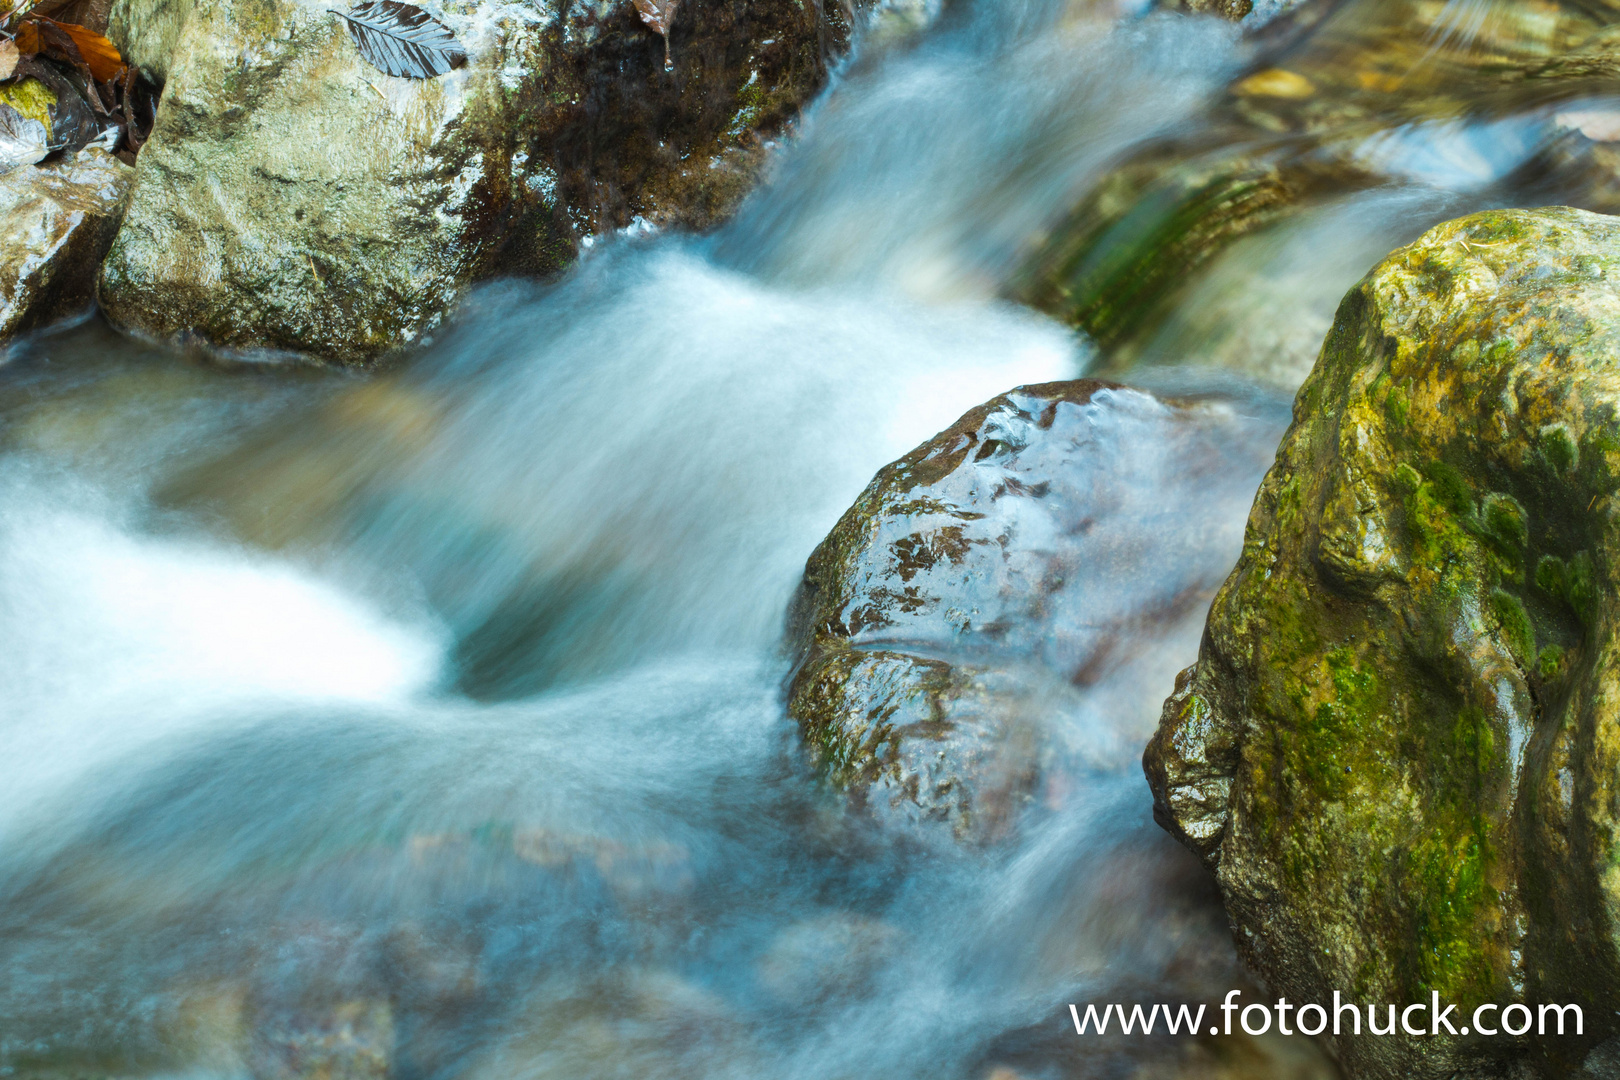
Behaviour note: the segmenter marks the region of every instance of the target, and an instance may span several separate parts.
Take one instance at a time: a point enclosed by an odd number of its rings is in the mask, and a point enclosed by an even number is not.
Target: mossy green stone
[[[1241,560],[1215,599],[1197,664],[1182,674],[1144,759],[1160,822],[1215,869],[1241,951],[1274,991],[1296,1002],[1427,1003],[1436,992],[1465,1026],[1477,1003],[1580,1003],[1585,1036],[1330,1035],[1348,1077],[1571,1075],[1615,1027],[1620,975],[1620,563],[1620,219],[1556,208],[1482,213],[1444,224],[1387,258],[1345,297],[1251,514]]]

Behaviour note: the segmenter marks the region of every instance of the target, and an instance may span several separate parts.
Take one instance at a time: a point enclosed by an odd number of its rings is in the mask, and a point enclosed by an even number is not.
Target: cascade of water
[[[1093,351],[1077,333],[1005,300],[1034,237],[1055,225],[1131,147],[1198,131],[1204,106],[1260,48],[1226,24],[1052,0],[952,4],[912,37],[878,33],[804,122],[767,185],[714,237],[627,237],[601,245],[560,282],[491,284],[406,370],[369,380],[211,373],[86,328],[28,343],[0,381],[0,756],[12,777],[0,792],[0,1076],[312,1075],[310,1062],[341,1061],[346,1075],[805,1077],[1119,1075],[1146,1061],[1162,1075],[1208,1075],[1222,1051],[1159,1039],[1076,1048],[1062,1008],[1077,995],[1196,995],[1242,978],[1201,871],[1151,824],[1136,750],[1166,685],[1109,684],[1103,748],[1005,850],[920,850],[864,831],[804,775],[780,701],[782,615],[807,555],[878,468],[1008,387],[1083,374]],[[1384,129],[1361,154],[1393,182],[1339,196],[1224,251],[1134,352],[1141,363],[1214,362],[1235,349],[1264,353],[1248,369],[1284,382],[1301,340],[1316,341],[1342,288],[1425,221],[1496,198],[1535,140],[1446,156],[1481,130],[1457,119]],[[1285,394],[1247,389],[1229,491],[1216,496],[1164,485],[1132,492],[1232,562],[1251,492],[1282,428]],[[1169,671],[1192,657],[1201,611],[1135,656],[1138,671]],[[1281,1043],[1242,1051],[1263,1075],[1319,1075],[1312,1052]],[[1478,39],[1485,6],[1458,5],[1434,40]],[[1123,446],[1122,485],[1147,483],[1127,467],[1154,448]],[[1159,371],[1171,391],[1209,378]]]

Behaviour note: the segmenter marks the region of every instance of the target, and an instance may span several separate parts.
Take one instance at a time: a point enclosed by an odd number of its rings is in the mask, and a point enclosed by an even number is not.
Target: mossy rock
[[[1349,1077],[1572,1075],[1591,1046],[1612,1032],[1620,997],[1620,705],[1620,645],[1613,624],[1620,594],[1620,500],[1620,220],[1571,209],[1485,212],[1441,225],[1386,259],[1345,297],[1252,511],[1241,559],[1214,601],[1198,661],[1181,676],[1144,759],[1160,822],[1214,868],[1242,951],[1275,992],[1297,1002],[1407,1003],[1455,1002],[1462,1027],[1479,1003],[1580,1003],[1586,1036],[1339,1036],[1332,1043]]]
[[[57,104],[57,94],[36,78],[20,78],[9,82],[0,82],[0,102],[10,106],[25,118],[37,121],[46,129],[47,135],[51,134],[54,108]]]
[[[1168,680],[1194,645],[1204,608],[1238,548],[1241,518],[1280,429],[1280,418],[1258,420],[1224,400],[1174,402],[1113,384],[1086,380],[1023,387],[990,401],[880,473],[812,555],[790,616],[790,642],[799,658],[787,705],[820,772],[864,811],[904,834],[986,843],[1010,836],[1027,808],[1057,804],[1092,771],[1125,768],[1153,724],[1153,703],[1140,715],[1140,686]]]

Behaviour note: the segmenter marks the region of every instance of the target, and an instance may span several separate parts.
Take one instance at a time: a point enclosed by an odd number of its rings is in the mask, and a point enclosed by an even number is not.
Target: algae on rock
[[[248,351],[288,351],[346,363],[365,363],[418,340],[440,322],[468,283],[498,272],[549,272],[570,262],[582,237],[633,221],[705,227],[729,212],[750,184],[764,156],[760,138],[783,125],[819,85],[849,29],[840,10],[782,0],[698,5],[674,26],[674,72],[663,71],[662,41],[639,23],[631,4],[526,4],[465,0],[434,10],[469,48],[470,64],[434,80],[391,79],[365,63],[324,0],[116,0],[109,32],[133,64],[166,83],[162,107],[141,158],[134,200],[101,277],[101,301],[113,321],[146,336]]]
[[[1459,1030],[1480,1003],[1580,1003],[1585,1036],[1330,1036],[1349,1077],[1570,1075],[1593,1044],[1611,1033],[1620,999],[1620,813],[1620,716],[1612,699],[1620,662],[1612,615],[1616,611],[1620,451],[1620,221],[1572,209],[1485,212],[1441,225],[1386,259],[1345,297],[1252,512],[1241,559],[1214,602],[1197,664],[1182,675],[1144,758],[1159,821],[1214,868],[1241,951],[1275,991],[1297,1002],[1398,1003],[1439,1000],[1458,1005]]]

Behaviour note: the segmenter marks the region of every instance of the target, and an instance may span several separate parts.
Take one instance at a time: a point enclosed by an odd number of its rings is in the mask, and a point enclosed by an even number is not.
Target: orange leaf
[[[126,66],[116,46],[105,37],[81,25],[70,23],[60,23],[49,20],[72,39],[97,82],[106,82],[118,78]]]

